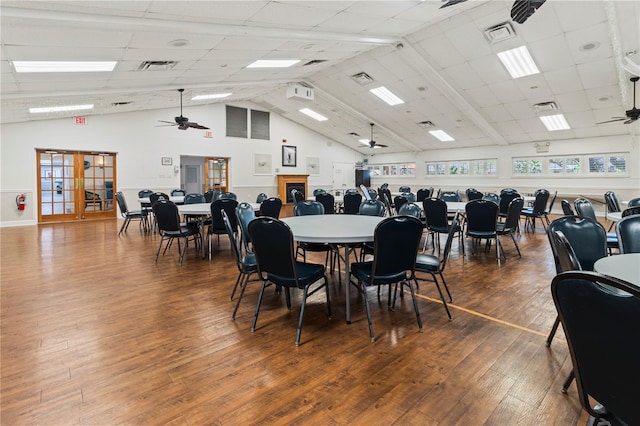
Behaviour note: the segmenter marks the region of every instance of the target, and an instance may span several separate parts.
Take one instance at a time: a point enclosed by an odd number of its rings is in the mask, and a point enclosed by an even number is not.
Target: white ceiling
[[[70,116],[74,113],[29,114],[28,107],[94,103],[94,110],[86,115],[170,108],[179,106],[178,88],[185,88],[185,115],[189,117],[189,107],[212,101],[190,101],[192,95],[231,91],[233,96],[217,101],[232,105],[247,99],[346,145],[370,154],[349,132],[368,137],[371,122],[376,124],[375,140],[388,146],[379,153],[496,145],[638,133],[638,124],[594,124],[621,115],[633,105],[633,92],[628,73],[620,66],[626,56],[640,64],[640,1],[549,0],[523,24],[512,23],[517,37],[491,45],[483,35],[486,28],[509,21],[512,1],[469,1],[441,9],[442,1],[410,1],[1,1],[1,68],[2,124]],[[15,60],[118,60],[113,73],[16,74],[11,64]],[[525,44],[542,73],[513,80],[499,61],[495,53]],[[553,132],[546,131],[532,105],[553,100],[573,129]],[[271,70],[245,68],[256,59],[301,59],[300,63],[290,68]],[[314,89],[315,101],[305,102],[286,98],[286,87],[292,83],[305,83]],[[382,84],[406,101],[391,108],[368,91]],[[416,123],[428,120],[454,137],[456,142],[441,143]],[[139,64],[146,61],[178,61],[172,70],[138,71]],[[330,118],[320,123],[297,112],[306,106]],[[362,85],[350,77],[365,71],[375,82]],[[186,47],[172,47],[174,40],[187,40]],[[314,60],[325,61],[316,65],[302,65]],[[597,47],[587,50],[582,47],[590,43]],[[157,119],[168,119],[164,110]]]

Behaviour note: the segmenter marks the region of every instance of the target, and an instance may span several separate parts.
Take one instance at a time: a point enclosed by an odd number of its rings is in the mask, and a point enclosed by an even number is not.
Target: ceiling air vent
[[[424,129],[430,129],[435,127],[435,125],[433,122],[429,121],[423,121],[416,124],[419,124],[417,125]]]
[[[363,85],[370,84],[368,83],[374,82],[374,79],[370,76],[364,72],[361,72],[351,76],[352,80],[353,79],[360,84]]]
[[[327,61],[325,60],[311,60],[303,65],[303,66],[307,66],[316,65]]]
[[[351,132],[347,134],[349,136],[358,139],[356,138],[360,138],[360,135],[358,133],[354,132]]]
[[[113,106],[122,106],[127,105],[133,103],[130,101],[123,101],[119,102],[114,102],[110,104]]]
[[[535,104],[533,106],[535,112],[538,113],[546,112],[554,110],[557,110],[558,108],[556,103],[552,101],[548,102],[546,102]]]
[[[512,38],[516,36],[515,31],[509,22],[505,22],[486,29],[484,32],[486,39],[492,44],[498,43]]]
[[[175,67],[178,61],[144,61],[139,65],[138,70],[147,70],[151,71],[170,70]]]

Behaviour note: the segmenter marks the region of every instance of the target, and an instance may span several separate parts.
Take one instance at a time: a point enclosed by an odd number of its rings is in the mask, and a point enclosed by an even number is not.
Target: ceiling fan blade
[[[638,120],[638,117],[634,118],[631,118],[628,120],[623,123],[625,124],[630,124]]]
[[[615,117],[614,119],[606,121],[600,122],[595,123],[598,124],[604,124],[608,123],[621,121],[626,120],[627,120],[627,117]]]
[[[383,148],[388,147],[388,145],[382,144],[377,144],[373,147],[376,148]]]
[[[460,3],[467,1],[468,0],[449,0],[444,5],[440,6],[440,9]]]
[[[210,129],[207,127],[194,122],[186,122],[188,123],[184,123],[189,127],[197,129],[208,129],[206,130]]]
[[[165,123],[169,123],[167,124],[173,125],[175,126],[176,124],[177,123],[173,122],[162,120],[158,120],[158,122]]]
[[[545,3],[546,0],[516,0],[513,5],[511,11],[511,17],[516,23],[523,24],[529,17],[533,15],[540,6]]]

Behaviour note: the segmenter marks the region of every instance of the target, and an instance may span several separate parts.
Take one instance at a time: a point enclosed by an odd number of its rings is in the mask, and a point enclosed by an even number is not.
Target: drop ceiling
[[[638,133],[638,124],[594,124],[623,114],[634,103],[630,75],[621,65],[627,59],[640,64],[640,1],[547,1],[523,25],[510,21],[511,1],[469,1],[443,8],[439,0],[418,1],[124,1],[59,2],[3,1],[1,5],[1,123],[10,123],[73,116],[73,113],[28,114],[29,107],[93,103],[94,110],[86,115],[175,108],[179,101],[177,88],[185,88],[185,107],[215,103],[234,105],[250,101],[361,152],[372,153],[352,133],[367,138],[370,123],[376,123],[376,141],[389,146],[376,152],[400,152],[511,144]],[[20,60],[118,60],[115,71],[104,73],[16,74],[11,63]],[[541,73],[512,80],[495,53],[526,44]],[[546,131],[533,105],[553,101],[572,129],[552,132]],[[286,69],[248,69],[247,65],[258,59],[297,59],[301,62]],[[369,89],[384,85],[406,102],[391,107],[372,95]],[[290,84],[303,84],[314,89],[314,101],[293,100],[285,95]],[[507,23],[514,30],[508,39],[490,41],[485,30]],[[429,121],[455,138],[455,142],[440,142],[421,124]],[[191,102],[193,95],[232,91],[230,98]],[[176,61],[174,66],[139,70],[144,61]],[[329,119],[320,123],[298,112],[308,107]],[[372,81],[353,77],[361,73],[368,75]],[[166,111],[158,111],[158,119],[166,119]]]

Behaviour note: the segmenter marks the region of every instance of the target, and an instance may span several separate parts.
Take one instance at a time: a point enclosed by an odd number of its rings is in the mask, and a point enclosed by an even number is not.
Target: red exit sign
[[[75,124],[80,125],[85,125],[86,123],[86,117],[75,116]]]

